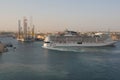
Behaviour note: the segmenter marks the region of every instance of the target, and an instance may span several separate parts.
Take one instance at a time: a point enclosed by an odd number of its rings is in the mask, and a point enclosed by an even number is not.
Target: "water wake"
[[[113,52],[120,53],[120,51],[118,51],[114,50],[114,47],[90,47],[92,48],[88,47],[90,48],[82,47],[77,48],[79,47],[74,48],[72,47],[70,48],[71,47],[67,48],[46,48],[50,50],[64,51],[76,52],[89,53],[98,53],[96,52],[101,53],[108,53]]]

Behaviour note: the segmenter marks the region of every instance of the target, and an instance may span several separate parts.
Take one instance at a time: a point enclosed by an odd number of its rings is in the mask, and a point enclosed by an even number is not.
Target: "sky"
[[[19,18],[22,22],[24,15],[29,20],[32,15],[34,26],[35,24],[35,30],[41,32],[53,32],[62,31],[66,29],[78,31],[107,31],[108,29],[112,31],[120,31],[120,0],[0,0],[0,31],[17,31],[18,29],[18,22]]]

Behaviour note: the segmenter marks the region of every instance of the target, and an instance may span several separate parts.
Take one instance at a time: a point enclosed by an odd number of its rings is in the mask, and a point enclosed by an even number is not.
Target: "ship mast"
[[[20,39],[21,33],[21,22],[22,21],[18,20],[18,39]]]
[[[24,16],[23,24],[24,28],[24,37],[26,40],[27,36],[27,20]]]

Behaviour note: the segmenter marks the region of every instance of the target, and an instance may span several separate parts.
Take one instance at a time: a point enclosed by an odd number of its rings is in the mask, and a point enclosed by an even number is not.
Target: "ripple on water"
[[[39,78],[37,79],[44,78],[42,79],[47,79],[51,78],[52,79],[53,78],[54,80],[55,76],[58,80],[58,78],[63,79],[64,78],[65,80],[65,78],[68,73],[67,71],[61,70],[57,70],[52,67],[49,66],[45,64],[38,65],[40,64],[36,65],[30,64],[16,64],[18,63],[14,64],[10,63],[6,63],[4,64],[0,64],[1,68],[0,66],[0,72],[1,70],[0,75],[0,80],[3,79],[4,80],[8,80],[12,78],[14,80],[18,79],[17,80],[23,79],[24,80],[23,74],[27,76],[25,78],[27,79],[32,76],[33,76],[34,79]],[[19,77],[22,76],[22,78]],[[16,79],[13,78],[17,77],[16,78]],[[31,78],[30,80],[32,80]]]

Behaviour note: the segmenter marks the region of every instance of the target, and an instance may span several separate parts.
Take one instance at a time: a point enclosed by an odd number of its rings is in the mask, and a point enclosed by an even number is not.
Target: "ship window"
[[[77,44],[82,44],[82,42],[77,42]]]
[[[46,43],[51,43],[49,42],[43,42]]]

